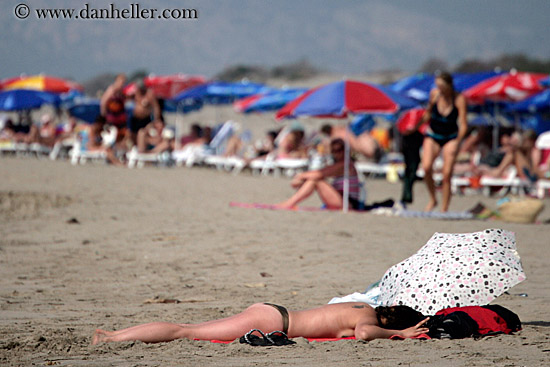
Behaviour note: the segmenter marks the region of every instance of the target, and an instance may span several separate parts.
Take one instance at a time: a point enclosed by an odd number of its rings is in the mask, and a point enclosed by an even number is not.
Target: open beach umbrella
[[[364,82],[349,80],[345,80],[324,85],[311,89],[287,104],[277,112],[276,117],[278,119],[299,117],[300,116],[340,118],[345,118],[352,114],[366,114],[379,113],[392,114],[416,106],[417,102],[410,99],[379,85]],[[343,211],[347,212],[348,208],[349,188],[348,173],[350,156],[349,145],[346,140],[345,149],[345,163],[343,199]]]
[[[204,77],[200,76],[181,74],[175,74],[171,75],[150,75],[144,78],[143,82],[145,86],[152,90],[157,98],[167,99],[171,99],[180,93],[190,88],[206,83],[206,79]],[[124,92],[126,95],[130,95],[134,94],[137,88],[137,83],[130,83],[124,88]]]
[[[0,92],[0,110],[5,111],[14,111],[27,110],[37,108],[45,104],[54,105],[58,105],[61,101],[59,95],[51,93],[32,90],[20,89],[8,90]]]
[[[480,232],[460,234],[435,233],[426,244],[414,255],[387,270],[380,283],[380,301],[382,305],[407,305],[426,315],[431,315],[444,308],[466,306],[485,305],[515,285],[526,279],[516,247],[514,232],[499,229],[488,229]]]
[[[538,81],[547,76],[545,74],[541,74],[513,71],[501,74],[485,80],[465,90],[463,93],[468,100],[474,104],[481,104],[494,103],[494,115],[499,115],[499,103],[507,103],[520,101],[543,90]],[[498,145],[499,124],[495,119],[493,131],[493,150],[497,150]]]
[[[482,71],[484,72],[466,73],[453,73],[453,83],[456,90],[460,92],[464,91],[486,80],[505,73],[500,71]]]
[[[275,114],[277,119],[290,118],[301,116],[340,118],[346,118],[350,114],[373,113],[381,113],[392,114],[404,109],[412,108],[416,106],[417,102],[409,98],[405,97],[382,86],[370,83],[350,80],[346,80],[328,84],[312,89],[306,92],[299,97],[287,104]]]
[[[305,88],[289,88],[287,89],[274,90],[264,93],[257,94],[235,101],[233,105],[235,110],[238,112],[246,113],[272,111],[282,108],[284,105],[298,97],[308,90]]]
[[[550,88],[545,90],[519,102],[513,104],[507,105],[506,111],[513,112],[533,113],[540,112],[546,112],[550,111]]]
[[[11,79],[2,83],[2,90],[24,89],[55,93],[65,93],[74,90],[83,91],[83,87],[78,83],[68,80],[45,75],[36,75],[32,76],[23,76]]]
[[[428,102],[430,90],[434,87],[435,78],[433,74],[421,73],[405,77],[389,85],[389,88],[395,92],[399,93],[408,97],[416,100],[420,102]]]
[[[100,103],[99,99],[84,97],[80,97],[73,100],[66,105],[67,111],[73,116],[81,120],[89,123],[93,123],[97,118],[100,114]]]
[[[542,91],[542,88],[538,81],[546,77],[546,74],[542,74],[511,71],[513,72],[501,74],[485,80],[465,90],[464,95],[469,101],[475,104],[480,104],[487,101],[498,102],[509,102],[520,101],[532,95]]]
[[[180,93],[167,102],[177,105],[177,111],[180,112],[190,111],[199,108],[204,104],[212,104],[216,105],[233,103],[236,100],[260,93],[266,92],[272,89],[264,85],[246,81],[234,83],[233,82],[211,81],[188,89]],[[179,123],[177,120],[176,125],[176,142],[179,142],[180,134]]]
[[[190,88],[175,96],[172,100],[175,102],[182,102],[192,100],[212,104],[225,104],[234,102],[236,100],[256,94],[266,92],[272,89],[264,85],[251,82],[240,82],[236,83],[219,81],[213,81]]]

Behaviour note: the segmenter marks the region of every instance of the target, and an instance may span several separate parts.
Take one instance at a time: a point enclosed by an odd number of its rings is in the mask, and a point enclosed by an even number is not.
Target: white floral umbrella
[[[407,305],[427,315],[431,315],[444,308],[479,305],[485,305],[515,285],[526,279],[516,247],[514,232],[498,229],[488,229],[480,232],[460,234],[435,233],[427,243],[414,255],[387,270],[380,283],[380,296],[379,300],[382,305]]]

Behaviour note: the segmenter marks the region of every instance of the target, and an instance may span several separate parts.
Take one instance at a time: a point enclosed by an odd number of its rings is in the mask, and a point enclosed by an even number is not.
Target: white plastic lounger
[[[532,185],[529,181],[521,179],[517,175],[517,171],[514,167],[510,167],[507,172],[506,176],[501,178],[497,177],[482,176],[480,180],[480,185],[482,188],[483,195],[490,196],[494,189],[501,188],[498,192],[499,196],[504,196],[510,192],[514,194],[523,194],[525,190],[531,187]]]
[[[550,179],[539,179],[536,183],[536,196],[540,199],[546,198],[545,197],[547,193],[550,189]]]
[[[106,163],[107,161],[107,156],[106,152],[102,151],[90,151],[83,149],[81,141],[77,141],[73,146],[69,154],[71,159],[71,164],[75,165],[80,164],[86,164],[88,161]]]

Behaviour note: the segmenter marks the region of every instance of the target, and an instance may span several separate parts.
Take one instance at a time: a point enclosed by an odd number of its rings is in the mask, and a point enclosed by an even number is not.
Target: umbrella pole
[[[344,171],[343,194],[343,213],[347,213],[349,209],[349,175],[350,153],[350,149],[349,138],[348,134],[351,132],[349,131],[350,123],[346,124],[345,137],[344,141],[345,143]]]
[[[180,113],[181,102],[177,104],[176,112],[175,131],[175,151],[180,150],[181,146],[180,147],[181,142],[181,138],[180,119]],[[182,115],[184,111],[181,111]]]
[[[493,129],[493,137],[492,135],[493,141],[493,152],[495,152],[498,150],[499,136],[499,123],[497,118],[498,116],[498,110],[499,112],[498,104],[499,103],[495,102],[494,111],[494,116],[493,120],[494,124]]]

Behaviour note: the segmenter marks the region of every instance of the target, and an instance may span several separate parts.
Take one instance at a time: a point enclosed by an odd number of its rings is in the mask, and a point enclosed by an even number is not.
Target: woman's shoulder
[[[467,103],[466,97],[461,93],[460,92],[456,92],[455,99],[454,99],[456,107],[463,105],[461,106],[465,106]]]

